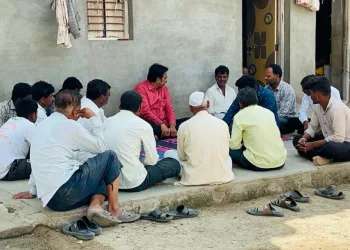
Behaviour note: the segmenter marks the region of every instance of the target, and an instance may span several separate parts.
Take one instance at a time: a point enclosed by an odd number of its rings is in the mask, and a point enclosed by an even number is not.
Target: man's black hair
[[[55,92],[54,86],[44,81],[37,81],[32,87],[32,99],[38,102],[41,98],[46,98],[48,97]]]
[[[12,91],[12,94],[11,99],[13,102],[14,103],[19,99],[20,99],[24,98],[32,94],[32,88],[28,83],[24,83],[20,82],[22,83],[17,83],[14,87]]]
[[[91,100],[97,100],[100,96],[105,95],[106,95],[109,89],[111,89],[111,86],[106,82],[102,80],[98,79],[94,79],[88,83],[87,88],[86,97]]]
[[[30,115],[37,112],[38,106],[37,102],[29,98],[22,98],[24,99],[20,99],[16,104],[16,112],[18,117],[22,117],[28,119]]]
[[[147,80],[150,82],[156,82],[157,78],[162,78],[164,74],[168,71],[168,68],[162,65],[155,63],[157,64],[153,64],[149,69],[148,75],[147,76]]]
[[[123,110],[132,111],[130,112],[136,113],[140,107],[142,102],[142,98],[140,94],[135,91],[127,91],[123,93],[120,100],[120,109]]]

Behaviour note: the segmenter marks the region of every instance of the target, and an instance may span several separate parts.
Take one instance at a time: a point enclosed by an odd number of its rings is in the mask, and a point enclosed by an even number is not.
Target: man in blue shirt
[[[238,90],[242,89],[246,87],[254,88],[257,92],[258,101],[258,105],[267,109],[274,113],[275,118],[277,125],[278,123],[278,110],[276,100],[274,96],[273,92],[257,84],[253,76],[249,75],[244,75],[236,81],[236,85],[238,88]],[[240,108],[238,99],[236,98],[233,103],[232,103],[225,116],[223,119],[229,126],[232,124],[234,116],[240,111]]]

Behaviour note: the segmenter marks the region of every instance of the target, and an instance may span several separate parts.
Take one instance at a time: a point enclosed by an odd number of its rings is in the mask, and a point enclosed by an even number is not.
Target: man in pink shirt
[[[153,64],[150,68],[148,73],[147,80],[140,83],[136,85],[135,91],[139,93],[142,97],[142,104],[141,113],[140,117],[146,121],[152,126],[154,133],[158,138],[165,137],[175,137],[177,133],[176,124],[176,118],[174,110],[172,105],[171,98],[168,88],[164,85],[167,83],[167,74],[168,68],[159,64]]]

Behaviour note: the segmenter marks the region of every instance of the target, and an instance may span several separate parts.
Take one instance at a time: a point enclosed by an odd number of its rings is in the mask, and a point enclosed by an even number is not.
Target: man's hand
[[[163,123],[161,126],[162,137],[169,137],[170,135],[170,131],[168,127]]]
[[[34,196],[28,192],[21,192],[19,193],[18,193],[14,195],[13,196],[12,198],[16,200],[19,199],[32,199],[36,197]]]
[[[176,137],[177,133],[177,131],[175,125],[170,125],[169,132],[170,130],[170,136],[175,137]]]
[[[297,143],[296,148],[300,151],[301,151],[305,152],[306,142],[307,144],[307,140],[306,138],[302,138],[298,141],[298,145]]]
[[[304,131],[306,131],[308,127],[309,123],[309,121],[304,121],[303,124],[304,127]]]
[[[80,110],[79,113],[78,113],[81,118],[91,119],[89,118],[93,117],[97,115],[91,110],[92,109],[87,108],[84,108]]]

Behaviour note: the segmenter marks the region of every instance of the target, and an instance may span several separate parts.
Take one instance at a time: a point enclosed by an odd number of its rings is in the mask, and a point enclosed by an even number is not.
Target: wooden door
[[[245,16],[246,24],[242,26],[246,29],[246,40],[245,38],[246,46],[246,60],[250,75],[253,75],[259,84],[265,85],[264,74],[265,68],[272,63],[276,63],[276,51],[278,48],[276,44],[277,14],[277,0],[246,0],[246,18]]]

